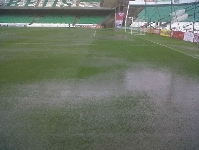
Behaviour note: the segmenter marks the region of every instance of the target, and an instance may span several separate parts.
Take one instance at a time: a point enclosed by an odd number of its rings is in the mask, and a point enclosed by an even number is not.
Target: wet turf
[[[116,30],[96,30],[96,35],[94,36],[95,30],[87,29],[43,28],[0,28],[0,125],[0,149],[19,149],[23,150],[32,149],[67,149],[76,150],[85,149],[89,150],[98,149],[135,150],[174,149],[198,149],[199,145],[196,139],[199,139],[199,92],[199,45],[150,34],[143,36],[135,36]]]

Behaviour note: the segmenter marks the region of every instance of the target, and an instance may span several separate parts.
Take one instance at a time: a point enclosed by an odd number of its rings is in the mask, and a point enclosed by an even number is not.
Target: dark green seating
[[[30,23],[34,20],[35,16],[21,15],[2,15],[0,18],[0,23]]]
[[[101,22],[105,17],[106,16],[81,16],[77,23],[80,24],[97,24]]]
[[[39,19],[34,22],[37,23],[68,23],[72,24],[75,20],[75,17],[74,16],[70,16],[58,15],[49,15],[47,16],[43,16],[39,18]]]

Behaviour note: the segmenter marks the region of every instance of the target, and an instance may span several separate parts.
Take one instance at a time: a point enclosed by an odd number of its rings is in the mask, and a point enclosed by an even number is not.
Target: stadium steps
[[[115,15],[116,14],[112,13],[106,17],[103,23],[102,21],[101,24],[102,25],[106,28],[110,28],[115,27]]]
[[[80,17],[78,15],[77,17],[76,15],[75,20],[73,24],[73,26],[79,21]]]
[[[40,2],[42,1],[40,0],[38,0],[35,6],[36,7],[38,7]]]
[[[36,22],[40,17],[41,19],[41,16],[36,16],[35,19],[28,25],[31,25]]]
[[[102,20],[99,24],[100,25],[101,25],[106,28],[108,26],[110,25],[108,24],[112,24],[113,21],[114,23],[115,15],[116,14],[112,13],[110,14]],[[113,27],[115,26],[110,26]]]
[[[106,28],[111,28],[115,26],[115,24],[114,19],[110,19],[108,23],[106,24]]]

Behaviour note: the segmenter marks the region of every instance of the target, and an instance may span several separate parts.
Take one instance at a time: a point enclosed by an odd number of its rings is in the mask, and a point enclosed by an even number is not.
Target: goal
[[[144,21],[136,19],[135,18],[135,21],[133,17],[127,17],[125,23],[125,32],[129,33],[133,35],[145,35],[146,29],[145,25],[146,23]]]
[[[145,35],[146,29],[146,23],[144,19],[140,20],[142,19],[134,18],[133,15],[132,17],[130,12],[129,14],[130,6],[131,5],[128,5],[127,11],[126,13],[125,24],[124,28],[125,26],[125,32],[129,33],[133,35]],[[145,18],[144,15],[143,18]]]

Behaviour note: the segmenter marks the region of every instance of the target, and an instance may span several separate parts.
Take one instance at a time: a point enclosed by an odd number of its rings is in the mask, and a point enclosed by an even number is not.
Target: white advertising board
[[[188,3],[199,2],[199,0],[136,0],[134,1],[129,1],[129,5],[159,5],[174,4],[183,4]]]
[[[184,35],[184,39],[182,40],[192,42],[194,41],[194,33],[190,32],[185,32]]]

